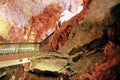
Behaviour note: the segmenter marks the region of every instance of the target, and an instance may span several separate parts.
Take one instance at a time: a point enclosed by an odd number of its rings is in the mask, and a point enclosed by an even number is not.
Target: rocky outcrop
[[[119,67],[120,62],[119,61],[120,59],[118,59],[120,54],[120,43],[119,45],[120,39],[120,35],[119,30],[120,32],[120,27],[119,23],[120,23],[119,17],[120,11],[120,5],[119,0],[110,0],[112,1],[106,0],[92,0],[92,1],[89,7],[85,7],[83,11],[79,14],[77,15],[67,22],[64,22],[58,31],[57,29],[53,35],[52,41],[49,45],[45,46],[44,46],[43,50],[54,51],[60,54],[65,54],[69,55],[68,62],[69,64],[67,68],[68,74],[71,73],[73,73],[72,78],[70,75],[71,80],[105,80],[107,79],[112,80],[116,80],[118,79],[120,74]],[[113,72],[111,71],[116,70]],[[46,48],[47,46],[47,50]],[[106,72],[107,70],[107,74]]]
[[[81,46],[88,43],[93,40],[97,38],[102,38],[102,36],[103,34],[108,35],[106,38],[109,37],[110,40],[110,35],[112,35],[113,34],[109,33],[111,29],[113,30],[114,29],[109,27],[112,26],[114,21],[112,18],[111,9],[111,8],[116,5],[117,5],[118,1],[119,0],[111,1],[111,3],[108,2],[110,1],[106,1],[104,2],[106,3],[102,3],[105,1],[99,1],[100,0],[95,1],[93,0],[91,4],[90,3],[91,1],[89,0],[87,3],[87,0],[86,0],[84,4],[85,5],[83,11],[77,15],[72,18],[72,19],[68,21],[63,23],[60,27],[59,30],[56,30],[53,36],[52,41],[49,45],[50,45],[50,51],[55,51],[57,50],[62,53],[68,53],[73,47],[77,47],[78,45]],[[106,34],[104,33],[106,30]],[[47,45],[47,49],[48,51],[48,47]],[[119,32],[116,33],[119,34]],[[116,42],[115,40],[114,42]],[[98,3],[100,4],[97,4]],[[97,11],[94,11],[95,10]],[[45,48],[44,49],[45,51]]]
[[[84,19],[83,18],[86,12],[89,7],[88,8],[89,4],[90,6],[91,0],[85,0],[84,3],[84,8],[82,12],[72,18],[71,20],[64,22],[63,23],[60,27],[59,25],[60,28],[54,32],[53,37],[52,35],[52,40],[49,45],[50,45],[50,47],[49,51],[54,51],[58,50],[59,46],[59,44],[63,46],[65,43],[67,39],[68,41],[68,38],[70,34],[70,33],[72,30],[74,28],[78,26],[80,21]],[[45,50],[45,49],[46,48],[42,49]]]

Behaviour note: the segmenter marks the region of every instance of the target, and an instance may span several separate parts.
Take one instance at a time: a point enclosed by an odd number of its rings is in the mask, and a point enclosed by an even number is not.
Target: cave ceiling
[[[46,6],[50,4],[50,3],[54,3],[57,1],[55,0],[43,0],[45,1],[41,0],[0,0],[0,22],[1,20],[0,25],[0,36],[2,37],[1,40],[1,42],[4,38],[5,39],[9,40],[8,43],[9,41],[10,43],[10,39],[8,39],[9,35],[8,37],[11,27],[15,27],[17,29],[17,28],[22,29],[24,27],[28,26],[30,18],[33,16],[35,16],[41,13],[45,7]],[[16,31],[15,29],[14,31],[11,31],[15,34],[19,33],[19,30]],[[19,36],[20,36],[20,34],[16,35]],[[21,42],[21,40],[17,41],[20,42]],[[17,33],[14,33],[15,32]]]
[[[50,24],[49,29],[46,27],[46,29],[41,28],[43,29],[40,29],[44,31],[45,32],[41,32],[41,35],[39,31],[40,36],[39,39],[37,36],[39,36],[35,31],[29,31],[34,28],[30,28],[30,26],[35,26],[37,25],[31,25],[31,22],[30,22],[33,18],[34,16],[34,19],[33,21],[36,20],[35,18],[41,18],[37,16],[39,15],[40,16],[44,16],[46,15],[47,18],[50,18],[47,16],[51,16],[49,15],[48,14],[52,14],[53,17],[54,13],[53,15],[52,11],[49,11],[45,13],[44,8],[50,4],[54,4],[58,3],[58,1],[59,1],[60,5],[61,5],[61,1],[60,1],[58,0],[0,0],[0,21],[1,19],[0,25],[1,23],[0,30],[1,42],[5,40],[5,41],[12,42],[26,42],[24,41],[29,42],[27,41],[32,42],[36,41],[41,42],[43,40],[49,35],[55,31],[53,30],[55,30],[55,25],[52,25],[53,22],[53,20],[50,21],[51,25]],[[75,0],[76,5],[80,5],[82,0],[81,1]],[[34,23],[39,25],[36,26],[44,25],[43,24],[42,22],[42,24],[36,22],[32,22],[32,24]],[[43,22],[47,24],[42,18],[42,20],[39,19],[39,21]],[[15,37],[16,36],[20,36],[25,37],[20,39],[19,37]],[[55,18],[54,17],[55,21],[54,24],[56,24],[57,19]],[[14,39],[10,39],[11,36],[15,36],[13,37]],[[69,0],[68,2],[65,2],[69,4],[70,4]],[[59,7],[55,6],[53,8],[57,7],[57,8]],[[61,13],[58,10],[59,14]],[[54,27],[51,28],[51,26],[53,26],[54,26]],[[15,34],[17,35],[12,35]],[[38,39],[35,38],[37,37]],[[48,12],[52,12],[50,13]],[[42,15],[43,13],[44,15]],[[57,15],[58,16],[57,14],[54,15]],[[58,18],[60,17],[56,17]],[[48,24],[49,26],[49,22]],[[45,30],[47,29],[49,30]],[[45,28],[45,25],[44,26]],[[27,35],[24,35],[25,34]]]

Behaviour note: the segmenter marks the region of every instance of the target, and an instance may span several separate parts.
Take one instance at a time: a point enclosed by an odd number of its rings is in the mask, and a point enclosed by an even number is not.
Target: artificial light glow
[[[5,16],[3,16],[0,12],[0,36],[5,37],[3,38],[7,37],[9,29],[7,19],[6,20]]]
[[[39,59],[37,62],[37,59],[34,63],[34,68],[37,69],[41,70],[42,71],[51,71],[61,73],[59,72],[64,72],[65,69],[62,69],[66,66],[64,65],[67,65],[67,60],[59,59],[55,58],[57,59],[51,59],[53,58],[49,59],[43,59],[39,61]]]
[[[7,53],[12,53],[25,52],[30,52],[35,51],[35,48],[33,47],[21,47],[19,48],[8,48],[0,49],[0,54]]]

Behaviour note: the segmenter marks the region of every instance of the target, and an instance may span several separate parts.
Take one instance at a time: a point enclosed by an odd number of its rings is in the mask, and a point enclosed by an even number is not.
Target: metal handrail
[[[41,42],[21,42],[17,43],[0,43],[0,55],[12,54],[21,53],[32,52],[39,51],[42,46],[43,46]]]

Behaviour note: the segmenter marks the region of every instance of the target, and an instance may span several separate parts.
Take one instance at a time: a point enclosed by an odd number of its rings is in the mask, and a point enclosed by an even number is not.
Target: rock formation
[[[84,1],[83,5],[84,5],[83,11],[75,16],[70,20],[65,22],[58,28],[48,37],[43,42],[43,48],[41,48],[40,52],[36,53],[36,54],[32,59],[33,64],[32,67],[33,69],[38,71],[38,72],[34,72],[38,75],[39,75],[39,71],[43,70],[43,72],[47,70],[54,73],[54,71],[58,73],[60,72],[60,77],[62,77],[66,80],[119,80],[120,78],[120,26],[120,1],[118,0],[82,0]],[[29,22],[32,26],[33,27],[29,27],[28,31],[26,32],[29,36],[28,41],[39,41],[43,40],[42,35],[43,32],[40,30],[47,32],[46,28],[47,29],[49,30],[49,25],[53,26],[50,28],[52,28],[58,25],[54,24],[58,19],[61,8],[57,5],[56,4],[52,4],[45,8],[45,9],[41,15],[35,16],[32,17]],[[21,38],[15,38],[15,40],[18,39],[23,42],[22,37],[24,36],[21,36]],[[49,65],[53,67],[49,69]],[[42,16],[47,16],[47,20],[45,17]],[[4,37],[0,39],[4,40]],[[48,17],[53,17],[49,19],[48,18]],[[52,7],[52,10],[49,8]],[[13,29],[12,33],[15,30]],[[50,13],[49,15],[47,14]]]
[[[113,80],[119,80],[120,70],[119,72],[119,68],[120,60],[119,62],[120,48],[120,44],[119,46],[120,39],[120,35],[119,31],[120,27],[119,23],[120,23],[119,17],[120,11],[120,7],[119,0],[111,0],[110,2],[107,0],[106,1],[100,0],[95,0],[89,1],[91,0],[85,0],[84,6],[84,10],[80,13],[72,18],[72,19],[68,21],[63,23],[58,30],[56,30],[52,36],[52,41],[48,44],[44,46],[41,50],[42,51],[51,51],[55,52],[59,54],[65,54],[70,57],[68,57],[68,64],[66,70],[68,71],[64,74],[70,74],[68,80],[108,80],[106,79]],[[51,53],[50,53],[51,55],[53,54]],[[107,70],[107,74],[106,72]]]

